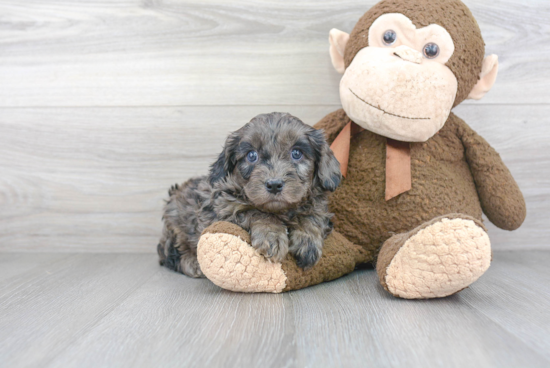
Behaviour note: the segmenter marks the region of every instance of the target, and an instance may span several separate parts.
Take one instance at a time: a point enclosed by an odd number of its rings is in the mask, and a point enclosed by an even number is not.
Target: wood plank
[[[293,319],[291,303],[282,295],[233,293],[220,289],[205,279],[197,280],[163,269],[93,328],[89,333],[79,339],[70,347],[56,358],[49,367],[61,367],[74,366],[83,367],[116,366],[149,367],[283,367],[294,366],[295,348],[293,342],[295,330],[292,324]]]
[[[299,291],[291,294],[296,321],[298,360],[302,365],[315,366],[456,367],[546,366],[548,361],[526,344],[484,315],[475,310],[458,295],[441,299],[412,301],[394,298],[382,288],[374,270],[358,271],[335,282]],[[511,298],[522,298],[521,289],[507,295]],[[477,283],[470,288],[477,288]],[[513,314],[507,317],[513,319]]]
[[[410,301],[393,298],[382,289],[373,270],[359,271],[345,278],[306,289],[281,295],[231,293],[215,287],[206,280],[195,280],[164,270],[148,281],[52,361],[49,367],[146,366],[247,367],[298,367],[309,366],[332,367],[354,366],[461,367],[469,366],[484,367],[516,366],[545,367],[550,363],[529,345],[476,309],[460,295],[469,293],[469,299],[477,299],[479,295],[467,290],[459,295],[438,300]],[[520,299],[527,296],[521,288],[510,288],[506,298]],[[475,291],[486,279],[482,279],[470,288]],[[545,305],[537,305],[536,309],[543,313]],[[509,313],[506,318],[515,319],[517,314]],[[510,265],[510,272],[514,273],[515,265]],[[525,334],[533,327],[527,326]]]
[[[56,262],[69,257],[69,254],[59,253],[36,253],[31,256],[27,254],[17,253],[0,253],[0,288],[11,283],[14,277],[20,275],[27,273],[38,267],[43,267],[48,264]]]
[[[0,109],[0,251],[71,250],[98,252],[153,252],[161,229],[160,215],[167,188],[174,183],[207,173],[208,166],[219,153],[228,132],[237,129],[258,113],[269,111],[289,111],[311,125],[339,106],[298,106],[271,106],[159,108],[54,108]],[[514,106],[469,106],[457,107],[456,112],[500,151],[523,191],[528,203],[528,219],[520,230],[511,233],[490,227],[494,249],[549,249],[550,195],[550,158],[545,151],[550,137],[550,105]]]
[[[546,251],[514,251],[512,252],[495,252],[493,261],[489,272],[483,276],[482,282],[478,282],[466,292],[460,294],[461,299],[517,337],[546,359],[550,360],[550,314],[548,308],[550,301],[550,252]]]
[[[127,255],[65,255],[65,256],[55,261],[44,263],[20,275],[13,276],[0,283],[0,366],[12,367],[21,366],[42,366],[58,354],[78,337],[109,313],[139,286],[160,269],[152,255]],[[37,254],[27,254],[22,258],[28,261],[15,260],[18,265],[25,266],[25,262],[32,263]],[[1,268],[0,275],[6,272]]]
[[[543,367],[550,364],[548,330],[550,320],[546,311],[550,296],[548,263],[550,252],[496,252],[492,267],[479,281],[460,294],[439,300],[411,301],[393,298],[382,289],[373,270],[362,270],[333,282],[286,294],[242,294],[223,291],[206,280],[191,279],[158,267],[154,255],[70,255],[11,278],[12,283],[0,285],[0,365],[37,367],[158,366],[210,366],[274,367],[331,366],[485,367],[516,366]],[[11,260],[16,266],[42,262],[44,255],[29,254],[0,254],[0,264]],[[0,268],[0,279],[5,279],[7,268]]]
[[[293,105],[322,105],[339,103],[338,88],[339,76],[332,68],[328,53],[328,32],[332,27],[349,32],[362,14],[377,1],[372,0],[276,2],[265,0],[244,0],[228,2],[221,0],[193,0],[149,1],[127,0],[82,2],[74,0],[40,1],[3,0],[0,6],[2,33],[0,40],[0,106],[120,106],[249,105],[284,104]],[[547,103],[550,96],[548,66],[550,55],[550,4],[545,0],[468,0],[467,3],[478,20],[487,44],[487,52],[500,55],[500,76],[494,89],[486,98],[486,103]]]

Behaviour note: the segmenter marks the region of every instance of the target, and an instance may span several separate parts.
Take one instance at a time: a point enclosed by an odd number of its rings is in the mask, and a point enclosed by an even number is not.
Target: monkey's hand
[[[254,221],[251,225],[250,232],[252,245],[257,251],[268,259],[274,262],[282,262],[288,252],[289,239],[287,233],[287,228],[278,220],[274,218],[265,218]]]
[[[498,154],[485,140],[460,120],[459,132],[465,149],[465,156],[473,176],[483,211],[491,222],[501,229],[510,230],[515,230],[522,224],[526,216],[526,207],[524,198],[516,182]]]

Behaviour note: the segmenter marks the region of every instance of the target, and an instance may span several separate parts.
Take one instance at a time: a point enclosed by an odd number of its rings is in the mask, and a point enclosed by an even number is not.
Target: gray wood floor
[[[549,367],[550,363],[550,251],[500,251],[495,253],[492,267],[477,283],[457,295],[445,299],[424,301],[407,301],[390,297],[379,285],[374,270],[361,270],[333,282],[282,295],[233,293],[222,290],[206,280],[194,280],[159,267],[152,254],[42,254],[0,253],[0,367],[7,367],[284,367],[395,366],[420,367]]]

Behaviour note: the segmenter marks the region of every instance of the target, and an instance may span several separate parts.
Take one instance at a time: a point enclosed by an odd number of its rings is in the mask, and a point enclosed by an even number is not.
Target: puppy
[[[258,252],[274,262],[281,262],[289,251],[295,258],[299,266],[306,269],[316,264],[321,256],[323,241],[332,230],[331,215],[328,210],[328,192],[335,191],[341,180],[340,166],[325,140],[323,131],[314,129],[290,114],[272,113],[257,116],[239,130],[230,134],[218,159],[211,167],[209,175],[190,179],[181,186],[175,185],[170,190],[163,217],[164,225],[162,236],[157,248],[161,264],[171,269],[192,277],[204,277],[199,266],[196,253],[198,240],[203,230],[216,221],[230,221],[250,232],[252,245]]]

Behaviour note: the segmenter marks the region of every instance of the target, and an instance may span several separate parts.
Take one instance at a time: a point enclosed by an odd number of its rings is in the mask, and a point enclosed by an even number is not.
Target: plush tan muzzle
[[[410,62],[394,55],[396,51],[404,54],[408,50],[388,49],[369,47],[360,51],[347,69],[340,83],[340,95],[343,108],[350,119],[363,128],[386,137],[405,142],[425,142],[442,128],[449,116],[457,91],[457,79],[447,67],[438,63],[424,60],[420,63]]]

